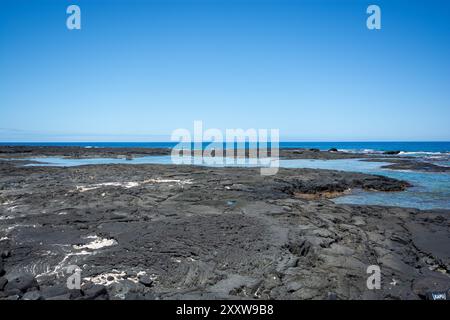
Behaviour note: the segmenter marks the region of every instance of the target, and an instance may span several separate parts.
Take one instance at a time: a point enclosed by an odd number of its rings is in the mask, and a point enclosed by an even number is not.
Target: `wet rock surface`
[[[258,169],[244,168],[209,168],[193,166],[155,165],[95,165],[65,168],[59,167],[23,167],[12,161],[0,161],[0,252],[3,252],[0,265],[5,274],[0,277],[0,299],[46,299],[230,299],[423,299],[430,290],[447,290],[450,286],[450,234],[449,211],[440,210],[426,211],[405,208],[333,204],[327,197],[354,188],[361,188],[373,191],[399,191],[408,187],[408,183],[379,176],[326,170],[298,169],[280,169],[276,176],[261,176]],[[369,290],[366,285],[368,265],[380,265],[383,282],[380,290]],[[66,282],[73,274],[73,266],[80,268],[80,289],[69,289]],[[315,196],[308,198],[300,196],[305,194]]]
[[[411,161],[403,160],[401,161],[395,162],[389,165],[383,166],[382,168],[390,169],[395,170],[409,170],[413,171],[434,172],[450,172],[450,167],[446,166],[437,165],[432,163],[416,161]]]
[[[362,161],[375,162],[385,162],[390,163],[382,166],[383,169],[400,170],[416,171],[425,172],[432,172],[441,173],[450,172],[450,167],[429,162],[421,160],[413,159],[405,157],[403,158],[394,158],[396,157],[388,158],[381,158],[374,157],[370,158],[362,159]]]

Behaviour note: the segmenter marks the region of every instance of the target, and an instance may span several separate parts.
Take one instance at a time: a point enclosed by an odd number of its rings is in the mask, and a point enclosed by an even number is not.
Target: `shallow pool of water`
[[[410,182],[414,186],[403,192],[368,192],[355,190],[352,194],[340,197],[333,200],[337,203],[371,204],[412,207],[423,209],[432,209],[441,208],[450,209],[450,173],[425,173],[409,171],[403,171],[384,169],[380,167],[388,163],[361,161],[357,159],[321,160],[297,159],[292,160],[280,160],[280,167],[289,168],[303,168],[324,169],[348,171],[382,175]],[[147,156],[128,160],[121,158],[101,158],[79,159],[69,159],[57,157],[32,158],[26,159],[43,163],[37,164],[29,164],[29,166],[72,166],[102,164],[173,164],[171,156]],[[259,166],[256,164],[237,164],[228,162],[226,166]],[[205,165],[206,163],[189,161],[189,163]],[[224,161],[219,163],[211,166],[223,166]]]
[[[393,170],[380,168],[387,163],[362,161],[355,159],[325,160],[281,160],[280,167],[303,168],[328,169],[367,173],[381,175],[410,182],[414,186],[402,192],[370,192],[359,190],[352,192],[352,194],[340,197],[333,200],[337,203],[370,204],[410,207],[425,209],[436,209],[441,208],[450,209],[450,173],[431,173]]]

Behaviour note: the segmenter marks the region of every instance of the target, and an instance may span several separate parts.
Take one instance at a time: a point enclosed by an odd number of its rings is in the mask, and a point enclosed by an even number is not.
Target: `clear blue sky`
[[[175,128],[192,128],[193,120],[202,120],[207,128],[279,128],[282,139],[306,141],[415,140],[450,140],[450,1],[297,1],[277,0],[183,1],[161,0],[157,1],[41,0],[0,0],[0,141],[110,141],[165,140]],[[378,4],[382,11],[382,30],[372,32],[366,28],[366,9],[369,4]],[[80,5],[83,29],[70,31],[66,27],[66,7],[71,4]]]

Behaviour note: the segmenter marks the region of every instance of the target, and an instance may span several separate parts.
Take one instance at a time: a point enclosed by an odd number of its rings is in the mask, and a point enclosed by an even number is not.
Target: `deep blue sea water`
[[[392,150],[396,150],[406,152],[416,152],[445,153],[450,152],[450,141],[442,142],[438,141],[432,142],[280,142],[279,145],[284,148],[317,148],[321,150],[327,150],[331,148],[335,148],[342,150],[360,152],[376,152]],[[174,142],[32,142],[28,143],[20,142],[15,143],[5,142],[0,142],[0,145],[29,146],[63,146],[100,147],[118,147],[151,148],[172,148],[178,143]],[[209,143],[204,143],[205,147]]]

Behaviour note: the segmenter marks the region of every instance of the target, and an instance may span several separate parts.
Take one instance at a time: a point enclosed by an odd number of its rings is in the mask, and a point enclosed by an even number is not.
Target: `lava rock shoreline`
[[[193,166],[159,165],[91,165],[75,167],[24,167],[13,161],[0,161],[0,299],[326,299],[331,296],[340,299],[421,299],[431,290],[446,290],[450,288],[450,230],[449,211],[377,206],[335,204],[327,197],[355,188],[377,191],[401,191],[408,187],[408,183],[380,176],[328,170],[300,169],[280,169],[276,176],[261,176],[257,168],[212,168]],[[369,290],[366,285],[368,265],[379,265],[382,273],[382,285],[380,290]],[[68,289],[66,267],[77,265],[81,271],[81,289]]]
[[[141,157],[150,156],[167,156],[172,154],[172,148],[129,148],[111,147],[91,148],[75,146],[0,146],[0,159],[23,159],[24,163],[33,163],[32,161],[28,161],[27,158],[40,157],[61,157],[69,159],[104,158],[120,158],[130,160]],[[379,154],[354,153],[339,151],[335,148],[325,151],[317,149],[293,148],[280,148],[278,156],[280,159],[287,160],[301,159],[320,160],[359,159],[363,161],[376,162],[386,162],[390,164],[382,167],[393,170],[406,170],[428,172],[450,172],[450,167],[442,166],[428,162],[409,156],[398,156],[398,152]],[[270,149],[257,154],[259,156],[270,156]],[[247,149],[243,153],[245,157],[255,156]],[[191,154],[201,156],[201,151],[192,149]],[[228,153],[227,156],[238,156],[238,152],[232,151],[235,153]]]

